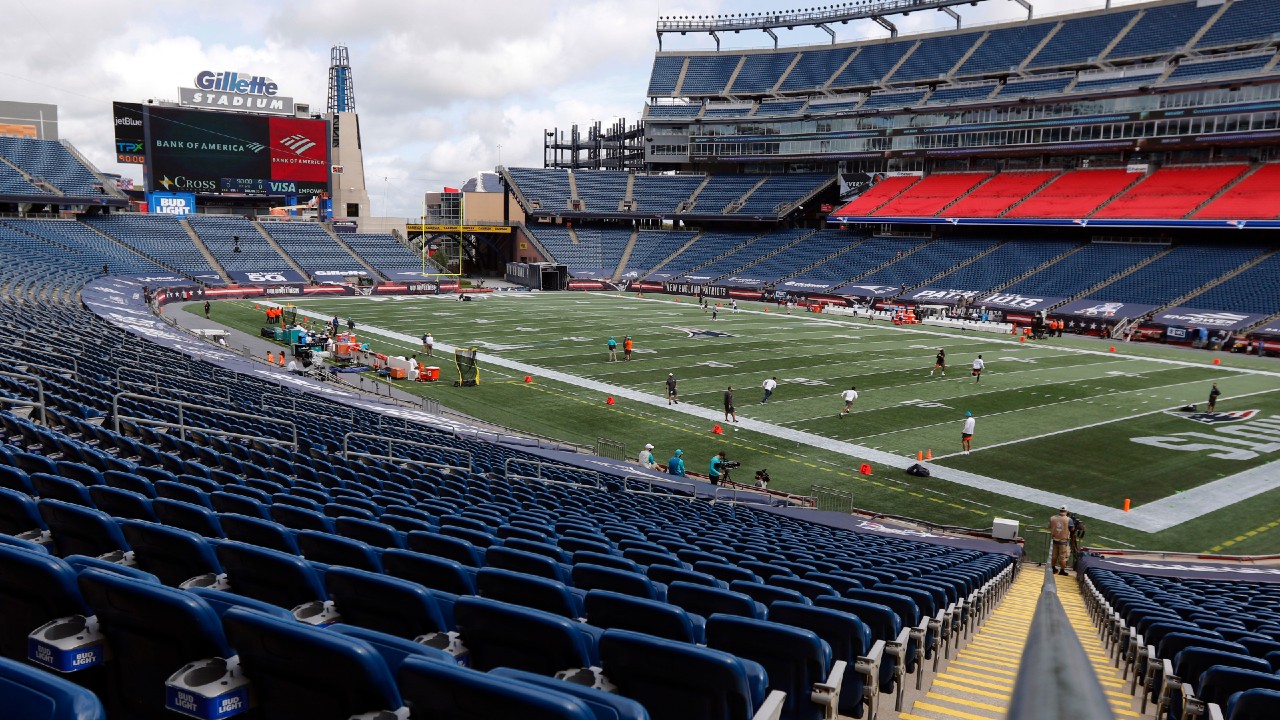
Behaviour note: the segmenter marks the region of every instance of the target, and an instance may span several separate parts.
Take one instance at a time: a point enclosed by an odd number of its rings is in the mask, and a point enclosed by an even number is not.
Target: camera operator
[[[1074,513],[1069,513],[1068,517],[1072,520],[1070,541],[1071,560],[1073,565],[1079,560],[1082,545],[1081,540],[1085,537],[1086,531],[1085,522]]]
[[[755,472],[755,483],[758,488],[765,490],[767,490],[770,479],[769,475],[766,469],[760,469]]]
[[[725,451],[721,450],[711,459],[709,467],[709,477],[712,484],[728,483],[730,479],[730,469],[740,466],[738,462],[727,461]]]

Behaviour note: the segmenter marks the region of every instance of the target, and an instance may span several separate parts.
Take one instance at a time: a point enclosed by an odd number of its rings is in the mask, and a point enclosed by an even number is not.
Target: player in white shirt
[[[851,386],[850,389],[842,392],[841,396],[845,403],[844,408],[839,414],[838,417],[843,418],[845,415],[850,413],[853,405],[859,396],[856,390],[856,386]]]
[[[655,447],[650,443],[646,443],[644,447],[639,453],[638,460],[641,465],[646,468],[652,469],[657,467],[652,451]]]
[[[971,447],[971,441],[974,431],[976,422],[970,410],[966,411],[962,429],[962,450],[963,454],[969,454]]]
[[[975,382],[980,382],[980,377],[985,365],[981,354],[973,361],[972,368],[972,374],[975,378]]]
[[[765,404],[777,386],[777,378],[775,377],[765,379],[762,385],[764,392],[764,394],[760,404]]]

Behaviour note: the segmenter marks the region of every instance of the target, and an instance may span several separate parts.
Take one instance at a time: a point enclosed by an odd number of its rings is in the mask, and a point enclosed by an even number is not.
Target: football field
[[[1021,343],[1005,335],[922,326],[896,327],[881,321],[786,311],[758,303],[743,303],[736,314],[723,306],[714,320],[689,298],[601,293],[517,293],[486,294],[467,304],[448,297],[394,296],[289,301],[315,319],[353,318],[360,340],[389,355],[421,352],[420,335],[433,333],[445,382],[399,384],[485,421],[585,444],[604,438],[622,442],[631,457],[648,441],[662,463],[679,447],[690,469],[702,472],[716,450],[743,464],[737,479],[748,480],[755,469],[767,468],[777,489],[809,495],[816,486],[851,494],[857,507],[967,527],[988,528],[996,516],[1039,527],[1061,503],[1090,520],[1087,542],[1097,545],[1237,554],[1280,552],[1280,362],[1137,343],[1132,345],[1072,337]],[[456,374],[447,351],[454,347],[478,347],[482,383],[476,388],[452,388]],[[251,302],[218,303],[214,319],[254,333],[263,319]],[[914,478],[903,471],[922,452],[932,452],[931,479]],[[961,425],[967,411],[977,419],[971,454],[960,453]],[[1191,403],[1202,412],[1213,382],[1223,391],[1215,414],[1180,412]],[[840,392],[854,385],[860,395],[852,413],[842,419]],[[739,423],[724,422],[723,395],[732,385]],[[664,382],[670,372],[678,379],[680,404],[668,405]],[[947,375],[929,375],[939,348],[947,350]],[[763,405],[761,383],[775,376],[779,387]],[[968,369],[979,354],[987,365],[978,383]],[[606,344],[611,335],[618,341],[618,362],[609,362]],[[622,360],[625,335],[636,342],[631,362]],[[864,462],[873,468],[870,477],[857,472]]]

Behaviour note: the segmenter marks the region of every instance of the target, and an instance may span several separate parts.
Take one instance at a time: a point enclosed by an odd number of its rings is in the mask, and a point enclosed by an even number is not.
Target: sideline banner
[[[1108,302],[1091,299],[1085,299],[1070,303],[1056,310],[1054,314],[1099,319],[1109,319],[1136,318],[1147,314],[1156,309],[1157,305],[1114,302]]]
[[[1122,556],[1099,557],[1088,555],[1079,560],[1082,571],[1093,567],[1114,572],[1184,579],[1203,579],[1235,582],[1280,583],[1280,567],[1257,564],[1210,562],[1141,559]]]
[[[228,271],[227,273],[235,283],[252,284],[274,283],[305,284],[310,282],[298,272],[290,269],[280,269],[278,270],[244,271]]]
[[[1175,307],[1155,315],[1150,322],[1157,324],[1178,326],[1197,327],[1220,330],[1237,330],[1263,320],[1265,315],[1236,312],[1229,312],[1197,309],[1185,307]]]
[[[1051,307],[1067,299],[1062,297],[1048,296],[1023,295],[1015,292],[1003,292],[989,295],[976,301],[976,305],[994,309],[1033,312]]]

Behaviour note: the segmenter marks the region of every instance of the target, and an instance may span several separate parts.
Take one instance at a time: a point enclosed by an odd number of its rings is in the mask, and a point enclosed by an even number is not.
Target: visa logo
[[[295,182],[287,181],[269,181],[269,187],[271,192],[280,193],[297,193],[297,186]]]

